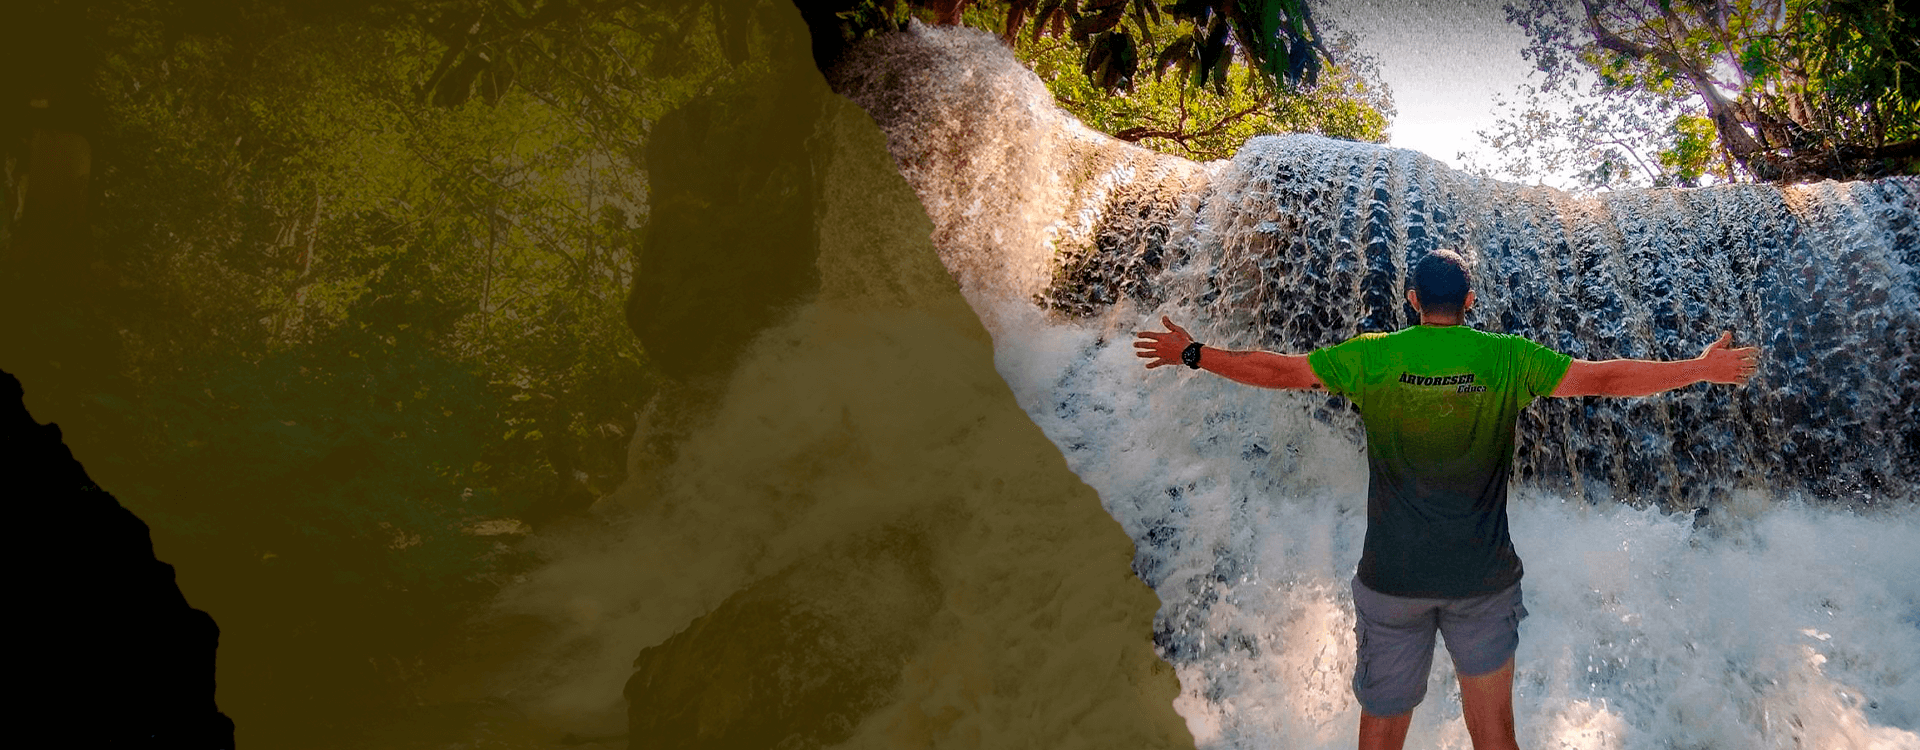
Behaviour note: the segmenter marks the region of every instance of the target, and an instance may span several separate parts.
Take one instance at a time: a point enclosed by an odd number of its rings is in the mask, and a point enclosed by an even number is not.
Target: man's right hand
[[[1267,388],[1321,390],[1324,386],[1313,371],[1306,355],[1286,355],[1263,351],[1228,351],[1209,347],[1204,351],[1199,368],[1243,384]],[[1164,332],[1137,332],[1136,355],[1148,361],[1147,368],[1183,364],[1181,354],[1193,340],[1187,332],[1164,315],[1161,322],[1169,329]]]
[[[1757,369],[1758,347],[1731,348],[1732,333],[1726,330],[1719,339],[1707,346],[1698,359],[1705,365],[1704,380],[1715,383],[1745,385]]]

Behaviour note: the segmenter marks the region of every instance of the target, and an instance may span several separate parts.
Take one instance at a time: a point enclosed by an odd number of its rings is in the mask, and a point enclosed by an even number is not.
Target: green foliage
[[[1346,139],[1384,142],[1393,104],[1370,59],[1356,51],[1351,36],[1322,33],[1305,4],[1296,0],[1198,0],[1165,4],[1152,0],[1035,0],[942,2],[859,0],[839,14],[843,36],[850,40],[902,26],[909,18],[967,25],[1000,34],[1049,87],[1059,104],[1091,127],[1159,151],[1195,159],[1225,159],[1251,136],[1287,132],[1308,132]]]
[[[452,108],[423,104],[412,93],[428,40],[398,32],[289,28],[273,39],[277,54],[240,71],[219,61],[244,52],[228,41],[187,38],[144,65],[127,64],[108,79],[127,95],[111,98],[115,140],[131,147],[109,165],[105,247],[141,285],[126,302],[136,359],[151,384],[202,377],[175,359],[182,354],[240,351],[255,359],[288,350],[332,346],[340,331],[406,324],[423,348],[484,371],[510,422],[541,423],[545,434],[619,443],[607,424],[628,420],[646,390],[643,360],[619,314],[631,273],[631,250],[644,216],[644,182],[624,164],[636,124],[658,116],[673,100],[625,101],[605,116],[581,115],[575,91],[503,92],[493,106],[474,99]],[[554,466],[551,461],[493,463],[493,483],[530,489],[555,472],[592,471],[605,492],[623,471],[617,445],[608,445],[592,466]],[[391,300],[426,293],[439,304],[408,307]],[[596,128],[623,115],[631,117],[620,136]],[[136,315],[156,307],[177,314]],[[601,356],[588,367],[578,357]]]
[[[1266,85],[1282,92],[1315,86],[1325,52],[1306,6],[1296,0],[1271,0],[1249,3],[1232,0],[1187,0],[1162,6],[1155,0],[1089,0],[1084,4],[1055,0],[1037,5],[1033,2],[1012,2],[1005,8],[1006,37],[1010,42],[1030,12],[1033,41],[1048,32],[1060,38],[1063,28],[1084,53],[1083,72],[1094,86],[1108,92],[1131,89],[1147,49],[1159,48],[1151,57],[1156,75],[1174,66],[1198,88],[1211,84],[1223,92],[1236,59]]]
[[[1805,81],[1799,92],[1802,98],[1813,97],[1819,105],[1813,117],[1817,128],[1840,134],[1865,130],[1884,143],[1920,139],[1920,43],[1920,14],[1900,12],[1896,4],[1855,1],[1800,5],[1794,9],[1798,33],[1785,35],[1773,65],[1777,68],[1797,63],[1805,67]]]
[[[1920,46],[1920,16],[1904,13],[1892,3],[1821,0],[1746,0],[1742,2],[1582,2],[1577,10],[1558,0],[1529,0],[1508,5],[1508,17],[1533,37],[1526,54],[1547,77],[1541,85],[1555,97],[1603,103],[1618,112],[1659,113],[1645,119],[1663,124],[1622,133],[1643,153],[1674,152],[1641,184],[1690,184],[1704,176],[1784,182],[1920,173]],[[1691,144],[1698,132],[1665,127],[1675,104],[1713,124],[1712,150],[1723,165],[1709,170]]]
[[[1696,186],[1702,177],[1712,172],[1712,163],[1715,156],[1716,134],[1712,120],[1702,117],[1683,114],[1675,117],[1671,127],[1672,146],[1659,152],[1658,159],[1666,174],[1672,175],[1678,184],[1684,186]]]
[[[1544,83],[1522,84],[1516,98],[1496,97],[1494,109],[1502,114],[1493,127],[1477,134],[1496,156],[1493,163],[1482,163],[1469,153],[1459,153],[1468,171],[1488,177],[1522,180],[1568,175],[1573,179],[1560,187],[1581,192],[1636,186],[1666,185],[1674,179],[1661,169],[1659,151],[1673,145],[1667,126],[1682,111],[1678,103],[1669,98],[1624,96],[1615,88],[1573,93],[1552,90]]]
[[[325,347],[280,352],[255,362],[232,356],[193,364],[208,377],[197,383],[171,382],[149,394],[146,407],[165,439],[153,458],[155,474],[196,478],[220,486],[146,510],[163,524],[186,513],[198,522],[191,533],[203,543],[218,542],[217,535],[239,532],[251,558],[277,559],[276,570],[323,582],[348,572],[373,595],[413,591],[471,595],[484,578],[490,543],[468,532],[471,525],[499,514],[497,493],[474,485],[474,465],[499,408],[479,374],[424,350],[417,337],[372,331],[341,332]],[[394,598],[400,606],[449,600],[441,597]]]
[[[1177,54],[1177,47],[1194,45],[1189,16],[1178,16],[1171,5],[1165,13],[1141,11],[1132,16],[1134,26],[1095,33],[1137,35],[1145,45],[1136,52],[1139,59],[1154,58],[1152,73],[1125,77],[1126,86],[1107,89],[1100,74],[1087,68],[1092,57],[1069,35],[1056,35],[1038,22],[1014,40],[1014,54],[1043,80],[1061,106],[1092,128],[1164,153],[1202,160],[1228,158],[1252,136],[1286,132],[1306,132],[1354,140],[1384,142],[1392,105],[1370,59],[1358,53],[1349,36],[1336,36],[1333,48],[1345,64],[1324,69],[1313,86],[1291,89],[1277,87],[1258,70],[1235,57],[1227,46],[1218,58]],[[999,5],[980,3],[962,17],[968,24],[991,30],[1004,15]],[[1210,72],[1216,68],[1228,74],[1216,77]],[[1179,13],[1197,13],[1194,9],[1180,8]]]
[[[141,480],[113,488],[195,583],[195,603],[282,649],[289,663],[248,662],[255,690],[289,674],[403,659],[533,561],[511,544],[533,524],[582,509],[623,482],[635,417],[660,380],[622,314],[649,216],[645,148],[652,122],[705,91],[767,67],[747,6],[471,3],[319,6],[254,1],[208,17],[205,8],[129,0],[95,8],[100,64],[89,72],[101,108],[93,228],[100,256],[119,285],[99,301],[119,336],[136,403],[114,403],[140,454],[111,457]]]

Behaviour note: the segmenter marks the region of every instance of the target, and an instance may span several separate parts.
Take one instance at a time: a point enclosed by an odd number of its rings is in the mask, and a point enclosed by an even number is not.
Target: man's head
[[[1470,276],[1465,259],[1453,250],[1443,249],[1431,252],[1419,260],[1412,270],[1408,291],[1408,299],[1422,314],[1423,319],[1444,319],[1458,321],[1465,310],[1472,305],[1473,295],[1470,286]]]

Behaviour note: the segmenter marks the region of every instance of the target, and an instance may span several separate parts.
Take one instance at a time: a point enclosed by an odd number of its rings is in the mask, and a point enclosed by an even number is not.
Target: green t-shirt
[[[1367,433],[1369,468],[1368,525],[1358,577],[1366,587],[1389,595],[1426,598],[1463,598],[1497,592],[1520,580],[1523,570],[1509,538],[1506,505],[1518,411],[1538,396],[1551,393],[1565,373],[1572,359],[1521,337],[1483,332],[1466,327],[1421,325],[1389,334],[1365,334],[1308,355],[1313,371],[1331,392],[1344,395],[1360,409]]]

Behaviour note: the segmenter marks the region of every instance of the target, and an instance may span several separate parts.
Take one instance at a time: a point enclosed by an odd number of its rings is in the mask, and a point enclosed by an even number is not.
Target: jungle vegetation
[[[175,566],[190,603],[215,614],[221,628],[222,707],[248,732],[267,726],[348,729],[371,720],[371,706],[404,705],[439,637],[534,560],[520,543],[531,529],[576,515],[624,481],[636,417],[662,379],[623,315],[650,209],[644,150],[651,123],[703,93],[747,85],[766,63],[747,54],[754,3],[393,2],[29,0],[10,9],[4,95],[7,212],[0,212],[0,305],[9,320],[0,342],[40,421],[57,421],[94,478],[149,524],[159,557]],[[60,178],[78,173],[81,183],[62,193]],[[282,747],[301,732],[263,741]]]
[[[1798,182],[1920,173],[1920,17],[1892,2],[1857,0],[1531,0],[1507,4],[1508,19],[1526,32],[1531,42],[1523,52],[1541,73],[1509,101],[1501,123],[1481,136],[1501,157],[1482,171],[1517,178],[1572,171],[1587,189],[1635,185],[1686,186],[1717,182]]]
[[[843,2],[837,14],[844,38],[850,40],[904,25],[910,18],[933,24],[963,24],[998,34],[1047,86],[1062,107],[1093,128],[1158,151],[1197,160],[1228,159],[1248,138],[1261,134],[1306,133],[1384,144],[1393,110],[1390,93],[1380,81],[1373,60],[1356,46],[1353,36],[1325,26],[1313,17],[1310,3],[1297,1],[1249,3],[1232,0],[1191,0],[1169,3],[1152,0],[895,0]]]
[[[367,724],[374,706],[406,705],[451,629],[539,559],[525,542],[532,531],[578,517],[626,480],[638,421],[662,391],[682,396],[696,358],[649,347],[631,301],[648,280],[641,259],[671,211],[696,228],[717,194],[701,161],[675,162],[677,185],[651,162],[688,156],[648,148],[671,130],[684,141],[768,84],[769,56],[794,41],[769,31],[792,8],[770,0],[623,2],[612,0],[28,0],[10,5],[0,93],[6,212],[0,212],[0,315],[34,322],[0,329],[4,365],[26,383],[37,418],[58,423],[94,478],[149,524],[159,557],[175,566],[188,599],[220,622],[222,707],[240,723],[244,741],[281,744]],[[1296,129],[1377,141],[1384,136],[1386,97],[1349,44],[1320,34],[1298,2],[1243,16],[1232,2],[1147,3],[1118,21],[1114,3],[851,7],[828,22],[844,42],[918,14],[1005,29],[1066,107],[1120,137],[1195,158],[1223,158],[1251,134]],[[289,732],[261,740],[265,725]]]

